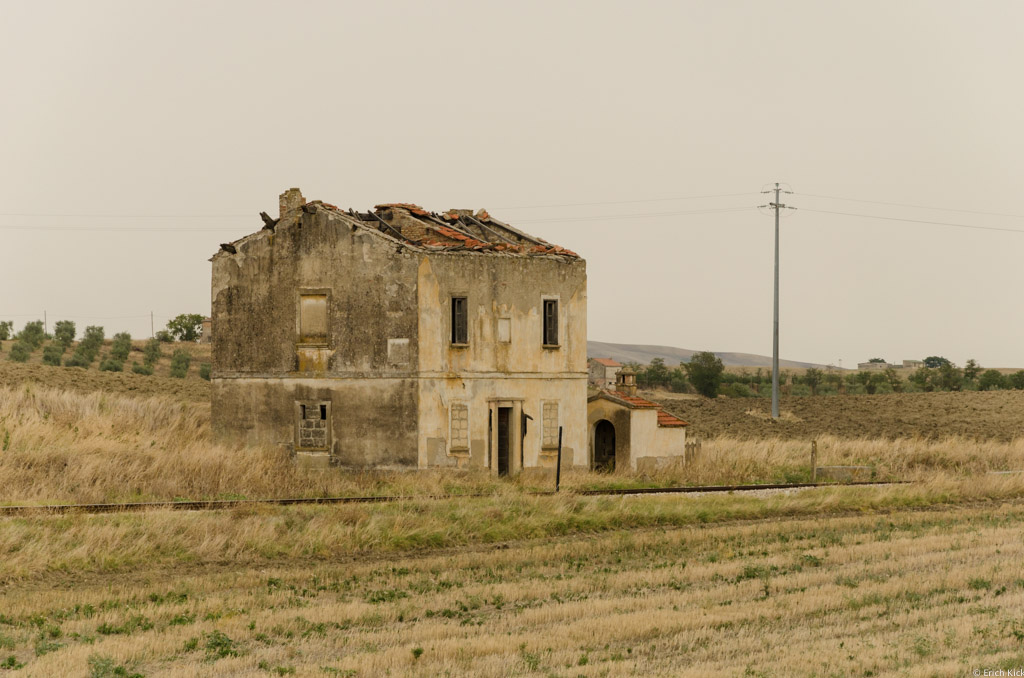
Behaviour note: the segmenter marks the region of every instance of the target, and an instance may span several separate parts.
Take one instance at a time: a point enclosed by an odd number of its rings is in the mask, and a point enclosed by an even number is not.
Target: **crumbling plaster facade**
[[[212,422],[217,435],[290,448],[309,463],[357,468],[485,468],[513,474],[526,467],[553,467],[557,450],[550,431],[555,422],[562,427],[563,465],[588,466],[585,262],[575,254],[549,245],[481,214],[479,220],[448,212],[443,219],[408,205],[379,206],[376,213],[348,213],[321,202],[305,203],[295,189],[282,195],[281,215],[263,230],[225,246],[212,259],[213,349]],[[453,298],[465,299],[467,341],[452,342]],[[545,309],[557,314],[557,345],[544,345]]]

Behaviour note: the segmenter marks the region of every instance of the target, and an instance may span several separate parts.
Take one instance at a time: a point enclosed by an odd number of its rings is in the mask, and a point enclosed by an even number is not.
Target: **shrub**
[[[11,349],[9,356],[9,360],[23,363],[27,361],[32,351],[31,346],[26,342],[19,340]]]
[[[174,341],[174,339],[170,332],[166,330],[161,330],[156,332],[155,338],[159,341],[165,343],[170,343]]]
[[[1009,384],[1015,389],[1020,390],[1024,390],[1024,370],[1020,370],[1008,376]]]
[[[55,366],[59,366],[61,363],[61,359],[66,349],[66,345],[56,340],[46,346],[43,351],[43,362],[48,365]]]
[[[157,338],[153,338],[147,342],[144,351],[144,364],[151,367],[162,357],[161,340]]]
[[[126,332],[115,334],[110,352],[110,357],[118,360],[123,363],[127,359],[132,347],[131,338],[130,334]]]
[[[719,390],[720,394],[729,397],[753,397],[755,394],[747,385],[738,382],[724,385]]]
[[[173,354],[171,359],[170,376],[177,378],[185,378],[189,368],[191,360],[191,355],[183,349],[178,349]]]
[[[43,321],[33,321],[26,324],[22,331],[15,337],[28,345],[32,351],[40,347],[44,341],[46,337],[43,327]]]
[[[75,350],[71,356],[64,360],[64,367],[76,367],[87,368],[92,364],[92,359],[80,347]]]
[[[1006,388],[1010,385],[1010,381],[995,369],[988,369],[980,375],[978,386],[980,390],[996,390]]]
[[[13,321],[0,321],[0,340],[7,340],[11,338],[11,334],[13,329]]]
[[[182,342],[194,342],[198,340],[201,334],[203,320],[203,316],[199,314],[181,314],[176,317],[167,323],[167,331],[178,340]]]
[[[112,357],[108,357],[102,361],[99,367],[101,371],[121,372],[123,368],[123,361],[119,361]]]
[[[203,379],[209,381],[211,373],[211,363],[201,363],[199,370],[199,376]]]
[[[153,374],[153,370],[152,366],[146,365],[141,365],[136,362],[133,362],[132,367],[132,371],[137,374],[146,375],[148,376]]]
[[[73,342],[76,335],[76,327],[74,321],[62,320],[55,323],[54,335],[54,339],[63,346],[68,346]]]
[[[691,383],[700,394],[713,399],[717,394],[724,370],[723,362],[713,352],[698,352],[693,355],[688,363],[684,366]]]
[[[76,349],[76,353],[81,352],[83,357],[87,360],[86,366],[95,360],[103,344],[105,334],[103,328],[98,326],[88,326],[85,331],[84,337]]]

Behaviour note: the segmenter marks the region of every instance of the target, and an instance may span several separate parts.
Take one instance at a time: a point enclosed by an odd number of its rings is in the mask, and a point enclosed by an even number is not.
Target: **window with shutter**
[[[451,297],[451,344],[468,344],[468,301],[466,297]]]
[[[543,302],[543,344],[546,346],[556,346],[559,344],[558,323],[558,300],[552,299],[545,299]]]

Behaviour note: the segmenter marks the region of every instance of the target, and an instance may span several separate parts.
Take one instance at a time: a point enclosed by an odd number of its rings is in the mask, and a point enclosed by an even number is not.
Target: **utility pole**
[[[152,310],[151,312],[151,338],[155,338],[154,325],[154,318]]]
[[[44,334],[48,334],[48,327],[47,312],[48,311],[44,310]]]
[[[780,189],[780,184],[776,181],[775,188],[761,193],[770,193],[774,191],[774,201],[762,207],[771,207],[775,213],[774,269],[774,302],[773,335],[772,382],[772,418],[776,421],[779,417],[779,271],[780,209],[796,209],[780,203],[780,193],[792,194],[792,191]]]

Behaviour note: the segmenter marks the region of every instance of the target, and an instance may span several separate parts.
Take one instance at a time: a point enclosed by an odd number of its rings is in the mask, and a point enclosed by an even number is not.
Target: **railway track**
[[[227,509],[252,506],[322,505],[364,503],[390,503],[417,500],[433,500],[438,501],[456,498],[480,498],[494,495],[488,494],[466,494],[462,495],[428,495],[352,496],[340,497],[180,501],[84,504],[32,505],[0,506],[0,516],[36,515],[41,514],[92,514],[163,510],[202,511]],[[566,491],[561,494],[583,496],[620,496],[625,495],[748,492],[767,490],[797,489],[832,486],[882,485],[905,484],[909,481],[896,481],[884,482],[862,481],[845,483],[799,483],[671,487]],[[555,491],[530,493],[535,496],[555,495]]]

